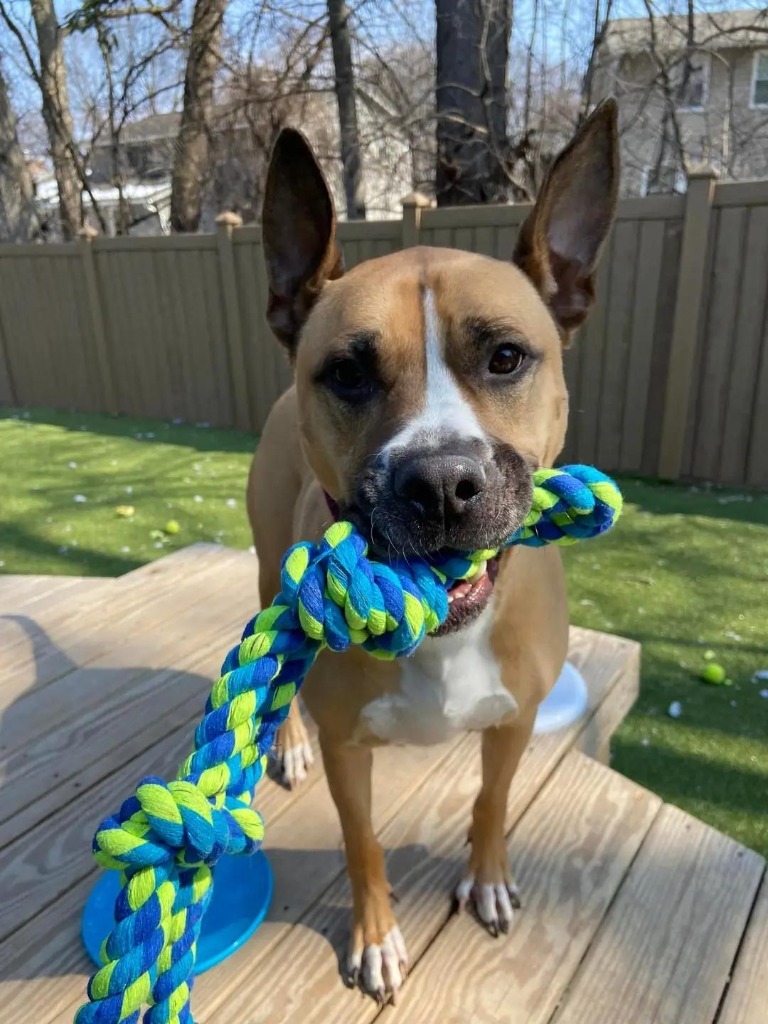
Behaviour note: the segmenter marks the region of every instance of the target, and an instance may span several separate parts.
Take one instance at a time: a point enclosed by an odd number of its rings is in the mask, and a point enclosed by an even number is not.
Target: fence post
[[[115,416],[119,411],[110,356],[104,316],[99,289],[92,243],[99,233],[88,225],[84,225],[78,232],[79,243],[83,264],[86,288],[101,382],[107,411]]]
[[[218,250],[225,318],[225,330],[235,413],[235,427],[248,430],[255,428],[249,404],[244,352],[242,325],[237,289],[232,237],[234,229],[242,225],[242,219],[238,214],[231,212],[223,212],[216,219]]]
[[[658,473],[663,478],[673,480],[680,478],[688,418],[693,392],[694,363],[701,312],[710,224],[717,174],[712,167],[704,167],[690,173],[686,198],[678,280],[663,412]]]
[[[426,196],[418,192],[413,192],[401,200],[403,210],[402,223],[402,248],[405,249],[419,244],[421,214],[422,210],[431,207],[432,201]]]

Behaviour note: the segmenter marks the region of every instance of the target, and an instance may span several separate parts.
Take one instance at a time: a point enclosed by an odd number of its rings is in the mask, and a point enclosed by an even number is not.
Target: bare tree
[[[338,107],[343,178],[348,220],[364,219],[366,214],[363,186],[363,174],[360,137],[358,126],[355,90],[355,77],[353,65],[350,26],[350,15],[345,0],[328,0],[328,15],[335,74],[335,89]]]
[[[8,85],[0,65],[0,240],[22,242],[30,240],[34,234],[37,221],[34,205],[34,188],[30,172],[18,138],[16,118],[12,107]]]
[[[437,141],[436,192],[438,205],[456,205],[506,200],[511,187],[506,167],[508,152],[507,130],[509,45],[512,22],[512,0],[436,0],[436,36],[437,68],[436,75]]]
[[[223,17],[227,6],[227,0],[196,0],[191,27],[184,88],[183,106],[172,176],[171,229],[178,232],[195,232],[199,226],[205,186],[210,175],[210,127],[214,96],[214,79],[219,64]]]
[[[48,133],[50,149],[58,188],[62,234],[66,240],[75,238],[82,222],[80,177],[74,147],[74,128],[68,100],[66,67],[63,48],[63,34],[57,18],[52,0],[30,0],[31,11],[35,26],[39,55],[39,83],[42,99],[42,112]]]

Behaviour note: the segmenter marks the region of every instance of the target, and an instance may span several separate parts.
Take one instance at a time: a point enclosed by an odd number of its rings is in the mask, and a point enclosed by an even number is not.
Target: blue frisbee
[[[204,972],[231,956],[251,937],[266,917],[273,895],[273,876],[267,857],[261,850],[247,856],[225,856],[216,866],[214,875],[215,881],[211,902],[203,918],[200,937],[197,948],[196,975]],[[114,905],[121,888],[120,871],[108,871],[103,873],[87,899],[81,920],[81,936],[88,956],[98,966],[102,966],[100,955],[102,944],[114,927]]]

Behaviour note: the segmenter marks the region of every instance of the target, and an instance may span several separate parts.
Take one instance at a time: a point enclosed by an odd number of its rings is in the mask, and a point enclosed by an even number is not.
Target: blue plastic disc
[[[203,973],[232,955],[251,937],[266,917],[273,895],[273,876],[268,860],[261,850],[252,855],[226,856],[216,866],[214,876],[214,890],[211,902],[204,916],[197,949],[196,974]],[[100,953],[102,944],[114,927],[114,905],[121,888],[120,871],[108,871],[103,874],[89,895],[82,915],[81,936],[87,953],[96,966],[101,966]]]
[[[566,662],[553,688],[539,706],[534,726],[534,734],[549,733],[570,725],[584,715],[588,708],[589,696],[587,686],[581,673],[570,663]]]

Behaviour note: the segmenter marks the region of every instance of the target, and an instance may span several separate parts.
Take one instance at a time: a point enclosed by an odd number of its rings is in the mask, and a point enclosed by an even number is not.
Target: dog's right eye
[[[342,358],[333,361],[326,367],[322,377],[323,383],[335,394],[343,400],[352,403],[357,403],[365,401],[372,396],[376,386],[375,381],[371,379],[359,362],[350,358]]]

